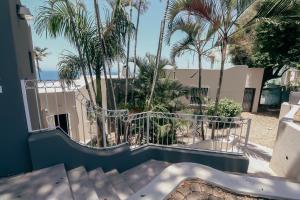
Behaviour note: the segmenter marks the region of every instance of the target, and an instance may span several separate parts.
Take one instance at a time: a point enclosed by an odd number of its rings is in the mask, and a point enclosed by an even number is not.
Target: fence
[[[162,113],[156,112],[130,113],[126,110],[108,110],[92,107],[89,98],[86,97],[86,90],[84,86],[74,84],[68,85],[60,81],[46,81],[22,80],[22,88],[25,108],[29,132],[36,132],[44,130],[60,129],[72,139],[80,144],[96,148],[106,148],[115,147],[122,144],[128,143],[132,149],[138,148],[148,144],[181,148],[198,149],[221,152],[232,153],[242,153],[243,148],[247,146],[251,121],[240,117],[232,118],[206,116],[178,113]]]

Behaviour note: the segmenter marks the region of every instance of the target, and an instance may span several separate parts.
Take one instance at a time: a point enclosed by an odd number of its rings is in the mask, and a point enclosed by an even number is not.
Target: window
[[[208,88],[200,88],[202,89],[197,88],[193,88],[192,87],[191,92],[190,104],[199,104],[202,97],[202,102],[203,100],[203,98],[207,98],[208,96]]]

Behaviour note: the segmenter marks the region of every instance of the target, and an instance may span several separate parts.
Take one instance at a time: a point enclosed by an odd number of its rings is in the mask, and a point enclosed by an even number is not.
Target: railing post
[[[250,133],[251,124],[252,120],[250,119],[248,119],[247,122],[247,128],[245,141],[245,145],[243,146],[247,147]]]
[[[193,144],[195,144],[195,140],[196,134],[198,128],[197,115],[195,115],[194,118],[194,124],[193,137]]]
[[[29,110],[27,95],[26,85],[25,80],[21,80],[21,84],[22,94],[24,106],[26,116],[26,120],[29,133],[30,132],[32,132],[32,127],[30,115]]]
[[[102,133],[103,147],[106,147],[107,146],[106,141],[106,127],[105,116],[105,112],[102,108],[101,112],[102,110],[102,123],[103,129]]]
[[[149,144],[149,140],[150,128],[150,114],[152,113],[148,112],[147,113],[147,137],[146,135],[147,139],[147,144]]]

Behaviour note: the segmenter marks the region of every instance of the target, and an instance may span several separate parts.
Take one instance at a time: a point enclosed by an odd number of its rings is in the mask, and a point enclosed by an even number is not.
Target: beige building
[[[227,98],[235,101],[239,103],[243,106],[244,111],[257,112],[258,107],[262,81],[264,70],[260,68],[249,68],[246,66],[235,66],[224,71],[224,75],[222,88],[221,93],[221,98]],[[167,77],[174,79],[178,81],[184,85],[195,89],[196,91],[198,88],[198,81],[199,77],[197,69],[167,69]],[[207,95],[208,99],[213,101],[215,99],[218,86],[218,82],[220,73],[220,70],[206,69],[202,69],[202,90]],[[185,103],[189,104],[193,104],[193,91],[189,98],[183,97],[182,100]]]
[[[89,108],[90,102],[86,99],[89,99],[83,78],[79,78],[72,87],[66,87],[61,81],[41,82],[38,85],[38,89],[40,105],[40,122],[36,120],[32,122],[35,126],[39,126],[43,128],[53,128],[59,126],[74,139],[82,143],[87,143],[96,136],[97,128],[96,120],[91,117],[91,113],[89,113]],[[237,66],[224,71],[224,75],[223,86],[221,92],[221,98],[226,98],[231,99],[243,105],[245,111],[257,112],[263,74],[263,69],[254,69],[243,66]],[[171,69],[167,69],[167,77],[178,80],[180,82],[184,85],[196,90],[198,89],[198,70],[194,69],[176,69],[175,71]],[[202,74],[203,78],[202,84],[208,98],[214,101],[217,90],[219,74],[219,70],[203,70]],[[107,99],[105,82],[103,78],[101,85],[103,107],[107,109]],[[183,104],[193,104],[193,94],[189,97],[182,97]]]

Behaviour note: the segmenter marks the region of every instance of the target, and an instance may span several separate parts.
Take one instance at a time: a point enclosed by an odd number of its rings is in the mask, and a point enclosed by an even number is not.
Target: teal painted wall
[[[127,145],[124,145],[118,148],[110,150],[101,150],[88,148],[80,145],[71,140],[59,130],[52,131],[34,134],[30,136],[29,143],[32,161],[34,169],[39,169],[62,163],[64,163],[67,169],[71,169],[80,166],[85,166],[88,171],[101,166],[105,172],[114,169],[122,172],[151,159],[166,161],[173,163],[184,162],[192,162],[206,165],[223,171],[227,171],[243,173],[247,173],[249,161],[246,157],[237,155],[226,155],[217,153],[185,150],[164,147],[150,146],[131,151]]]
[[[20,81],[18,73],[17,55],[15,49],[19,47],[15,42],[12,24],[14,23],[11,18],[12,15],[16,14],[16,9],[13,0],[1,0],[0,3],[0,85],[2,88],[2,93],[0,93],[0,136],[1,140],[0,151],[0,158],[1,162],[0,167],[0,177],[9,176],[29,171],[32,169],[28,145],[28,136],[26,120],[20,85]]]

